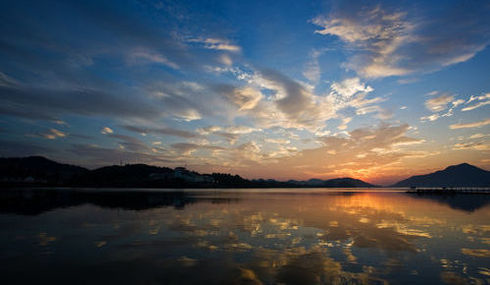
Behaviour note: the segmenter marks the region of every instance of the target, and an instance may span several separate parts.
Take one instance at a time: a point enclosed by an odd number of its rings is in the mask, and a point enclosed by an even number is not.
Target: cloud
[[[180,154],[185,155],[189,155],[196,151],[196,150],[201,149],[216,151],[217,150],[224,150],[225,148],[219,146],[207,145],[198,144],[192,143],[176,143],[171,145],[171,147],[179,152]]]
[[[54,140],[54,139],[66,137],[67,135],[66,133],[53,128],[51,129],[45,133],[41,133],[40,136],[47,139]]]
[[[426,108],[432,111],[433,112],[438,112],[447,109],[447,105],[453,101],[454,97],[454,96],[446,94],[445,94],[435,98],[428,99],[425,103]]]
[[[348,126],[346,125],[353,119],[349,117],[345,118],[343,118],[341,124],[337,127],[339,130],[343,130],[347,129]]]
[[[469,123],[463,123],[453,124],[449,126],[450,129],[454,129],[471,128],[476,128],[488,125],[490,124],[490,119],[485,119],[485,120]]]
[[[230,56],[226,54],[222,54],[219,58],[220,62],[227,66],[231,66],[233,63],[233,62]]]
[[[490,93],[486,93],[485,95],[477,96],[471,96],[466,103],[467,103],[467,104],[472,102],[476,100],[480,101],[490,99]]]
[[[56,120],[52,121],[52,122],[58,125],[63,125],[68,126],[68,123],[64,122],[66,121],[60,120]]]
[[[489,143],[481,142],[469,142],[465,143],[458,143],[453,146],[453,150],[468,150],[468,149],[472,150],[485,151],[490,150],[490,145]]]
[[[18,81],[17,81],[6,74],[2,72],[0,72],[0,87],[11,87],[19,84]]]
[[[278,126],[289,128],[307,128],[313,130],[324,126],[325,121],[335,116],[333,103],[330,98],[315,95],[305,86],[274,70],[266,69],[264,70],[249,72],[237,71],[233,74],[240,80],[244,81],[249,85],[246,87],[237,87],[226,85],[215,86],[215,89],[237,109],[236,116],[246,116],[254,121],[257,126],[261,128],[267,128]]]
[[[372,105],[384,101],[385,99],[379,97],[375,97],[371,99],[366,99],[368,93],[375,91],[372,87],[361,82],[359,77],[345,79],[339,82],[333,82],[330,87],[332,91],[328,94],[335,101],[335,109],[338,110],[349,107],[356,108],[356,115],[363,115],[371,113],[377,113],[378,118],[386,119],[390,118],[392,114],[378,105]]]
[[[276,144],[290,144],[290,140],[284,139],[267,138],[263,140],[266,142]]]
[[[470,99],[465,103],[468,104],[474,101],[482,101],[484,102],[479,102],[470,106],[468,106],[462,109],[462,111],[470,111],[486,105],[490,104],[490,93],[486,93],[485,95],[477,96],[471,96]]]
[[[159,11],[159,17],[149,17],[143,13],[132,13],[137,10],[142,11],[143,2],[125,2],[120,5],[98,2],[71,2],[60,6],[58,12],[53,12],[37,2],[30,5],[2,5],[2,21],[10,25],[1,25],[0,32],[4,44],[0,49],[0,56],[8,70],[0,72],[0,114],[35,119],[54,120],[63,115],[70,114],[89,116],[98,115],[117,118],[159,119],[161,115],[173,115],[177,118],[186,121],[195,120],[205,115],[200,108],[200,98],[195,98],[195,104],[187,104],[181,100],[173,98],[163,99],[163,103],[148,97],[147,81],[162,80],[175,83],[178,71],[167,69],[156,65],[162,65],[192,73],[206,63],[215,62],[215,58],[200,56],[179,37],[179,28],[173,25],[174,15],[167,15],[165,11]],[[160,16],[166,19],[168,26],[164,29],[156,25]],[[139,64],[138,68],[131,68],[128,64]],[[15,75],[16,79],[10,78],[11,73]],[[78,33],[72,33],[75,26]],[[3,96],[4,92],[12,95]],[[25,15],[20,18],[14,15]],[[64,15],[71,15],[68,19]],[[32,19],[26,22],[25,18]]]
[[[469,5],[463,5],[459,3],[447,5],[436,11],[429,13],[422,13],[418,10],[401,11],[390,7],[388,3],[374,5],[366,2],[355,3],[342,1],[336,5],[328,16],[321,15],[311,21],[320,28],[314,33],[337,37],[353,50],[353,55],[346,65],[362,76],[373,78],[392,76],[400,76],[418,72],[428,72],[437,70],[450,65],[469,60],[486,46],[490,37],[489,20],[484,15],[488,13],[488,6],[480,5],[478,1]]]
[[[481,138],[488,136],[490,136],[490,135],[487,134],[487,135],[481,133],[477,133],[472,135],[468,138],[472,139],[476,139]]]
[[[73,154],[77,157],[76,161],[81,164],[90,167],[96,167],[107,166],[107,164],[119,164],[120,162],[127,163],[145,163],[155,165],[159,165],[163,164],[167,165],[176,161],[173,157],[130,151],[134,147],[129,147],[129,149],[123,148],[116,149],[103,147],[91,144],[73,144],[65,151],[72,154]],[[149,150],[145,148],[145,152]]]
[[[246,134],[257,131],[261,131],[261,129],[259,129],[247,126],[240,125],[236,125],[234,126],[230,126],[223,129],[226,132],[234,134]]]
[[[61,6],[57,11],[46,9],[39,3],[31,3],[31,5],[2,5],[2,18],[17,28],[2,25],[1,33],[7,44],[0,51],[1,55],[6,57],[21,70],[40,71],[38,77],[47,77],[53,75],[67,79],[78,81],[76,75],[88,78],[96,75],[80,67],[93,66],[97,67],[101,61],[107,67],[108,59],[113,63],[125,62],[129,58],[139,59],[144,62],[164,64],[173,67],[191,67],[196,65],[196,59],[189,52],[185,45],[175,34],[175,29],[167,29],[157,28],[155,24],[158,20],[143,13],[133,13],[136,9],[141,11],[143,3],[129,2],[113,5],[101,2],[71,2]],[[160,10],[159,15],[169,20],[173,18],[170,11],[166,14]],[[25,18],[14,16],[20,14],[24,15],[31,21],[25,21]],[[72,33],[75,28],[78,33]],[[53,0],[47,2],[54,4]]]
[[[133,63],[135,63],[142,60],[147,62],[163,64],[174,69],[179,69],[179,66],[175,63],[167,59],[164,55],[154,52],[142,49],[136,49],[129,54],[129,60]]]
[[[332,83],[331,92],[326,95],[315,95],[312,86],[296,81],[274,70],[269,69],[246,71],[236,68],[228,70],[238,79],[247,83],[247,87],[236,87],[228,85],[215,86],[215,90],[220,94],[237,109],[236,116],[246,116],[252,119],[256,125],[262,128],[269,128],[278,126],[288,128],[303,128],[313,132],[323,129],[327,120],[338,117],[337,112],[345,108],[350,107],[357,109],[370,107],[370,110],[362,113],[378,112],[378,117],[386,118],[392,115],[379,106],[371,105],[384,101],[384,98],[367,98],[368,93],[375,91],[372,87],[361,82],[360,78],[348,78],[342,81]]]
[[[63,89],[31,88],[23,86],[17,86],[14,88],[4,87],[0,87],[0,100],[2,107],[0,109],[1,114],[49,120],[58,120],[57,116],[68,114],[87,115],[85,116],[95,115],[115,117],[134,118],[156,118],[160,116],[160,111],[143,98],[130,96],[119,96],[103,91],[91,89]]]
[[[291,155],[280,157],[272,157],[262,156],[261,166],[256,166],[253,170],[245,168],[236,167],[243,174],[255,173],[263,174],[273,172],[276,177],[290,178],[295,177],[315,177],[330,178],[342,176],[349,176],[361,179],[396,175],[398,170],[391,167],[403,159],[415,157],[425,157],[433,154],[428,151],[420,151],[410,150],[410,148],[416,147],[425,141],[420,139],[409,137],[407,133],[411,127],[406,124],[396,125],[382,124],[375,127],[359,128],[340,136],[327,136],[319,138],[320,147],[297,151]]]
[[[411,36],[414,26],[409,22],[404,20],[405,13],[396,12],[392,13],[386,12],[378,6],[368,10],[364,9],[356,12],[355,7],[351,7],[352,10],[340,10],[337,14],[333,14],[326,18],[321,16],[314,19],[313,23],[323,28],[314,32],[324,35],[333,35],[338,37],[343,41],[356,48],[360,49],[362,52],[351,59],[348,65],[362,75],[368,77],[382,77],[396,75],[403,75],[409,73],[409,70],[398,65],[398,59],[395,53],[400,46],[413,40]]]
[[[315,128],[326,120],[334,116],[334,110],[331,105],[328,104],[326,98],[316,96],[299,83],[273,70],[262,70],[260,73],[265,84],[265,86],[277,92],[275,102],[275,107],[287,118],[290,123],[300,127],[311,127]]]
[[[319,81],[321,76],[321,71],[318,58],[320,57],[323,52],[324,51],[315,50],[310,53],[310,61],[308,61],[303,72],[303,76],[308,79],[308,80],[314,84],[318,84]]]
[[[199,135],[195,133],[192,132],[179,129],[169,128],[148,128],[135,126],[127,125],[123,125],[122,127],[130,131],[142,134],[142,133],[149,134],[147,133],[166,135],[185,138],[195,138],[199,137]]]
[[[197,38],[188,40],[190,42],[194,42],[203,44],[204,48],[209,49],[220,50],[232,52],[239,52],[241,51],[241,47],[237,45],[231,44],[229,40],[216,38]]]
[[[420,119],[422,122],[427,121],[434,121],[440,118],[453,116],[454,109],[460,105],[464,104],[465,101],[461,99],[454,100],[454,96],[446,93],[436,97],[426,100],[425,103],[426,108],[435,113],[430,115],[421,117]],[[433,96],[440,94],[438,91],[433,91],[427,94]],[[444,114],[441,112],[447,110]]]
[[[120,147],[125,150],[128,150],[134,152],[140,152],[144,153],[150,151],[150,149],[146,144],[145,142],[141,141],[141,140],[130,136],[118,134],[111,134],[113,133],[107,135],[111,137],[118,139],[120,143]]]
[[[112,129],[108,127],[104,127],[100,132],[102,134],[112,134],[113,132],[113,130]]]
[[[438,114],[431,114],[433,115],[425,116],[421,117],[420,120],[423,121],[434,121],[440,118],[440,115]]]
[[[199,134],[204,135],[206,135],[214,133],[219,131],[223,128],[219,126],[207,126],[209,127],[199,128],[196,130]]]
[[[246,126],[238,125],[233,126],[224,127],[216,126],[209,126],[204,128],[200,128],[196,130],[199,134],[204,135],[215,135],[220,136],[224,138],[231,144],[235,144],[235,143],[241,135],[248,134],[257,131],[261,131],[261,129],[254,128]]]
[[[213,117],[221,117],[226,116],[228,107],[224,100],[215,93],[212,84],[207,85],[189,81],[184,81],[172,82],[165,80],[148,82],[146,90],[161,109],[162,114],[167,117],[172,117],[177,120],[186,122],[199,120],[203,118],[209,119]]]
[[[462,111],[470,111],[486,105],[489,105],[490,104],[490,100],[488,101],[480,102],[476,104],[463,108]]]
[[[343,98],[345,99],[349,99],[354,95],[360,92],[367,93],[372,92],[374,89],[370,86],[363,84],[360,82],[360,78],[356,77],[352,78],[347,78],[340,82],[335,82],[331,84],[332,93],[333,92],[339,95]]]
[[[180,112],[176,112],[174,115],[180,120],[188,122],[202,119],[202,117],[198,110],[194,109],[185,109]]]
[[[239,111],[248,110],[255,108],[259,102],[263,97],[260,91],[252,87],[242,87],[244,88],[229,89],[228,92],[225,92],[224,95],[228,100],[237,106]]]

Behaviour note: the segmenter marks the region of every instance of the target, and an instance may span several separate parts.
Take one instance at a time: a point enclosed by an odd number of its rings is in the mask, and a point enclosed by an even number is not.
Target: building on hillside
[[[174,170],[174,177],[180,179],[184,180],[188,182],[199,183],[212,183],[214,182],[214,178],[212,176],[208,175],[201,175],[197,173],[188,170],[184,167],[176,167]]]

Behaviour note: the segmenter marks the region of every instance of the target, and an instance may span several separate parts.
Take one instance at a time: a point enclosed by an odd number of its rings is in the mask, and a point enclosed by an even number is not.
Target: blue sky
[[[251,178],[261,177],[278,179],[351,176],[378,183],[389,183],[405,176],[441,168],[454,163],[468,162],[490,169],[490,83],[489,76],[490,4],[485,1],[124,1],[5,1],[0,4],[0,156],[43,155],[60,161],[92,167],[120,163],[147,163],[172,167],[183,165],[201,172],[232,172]]]

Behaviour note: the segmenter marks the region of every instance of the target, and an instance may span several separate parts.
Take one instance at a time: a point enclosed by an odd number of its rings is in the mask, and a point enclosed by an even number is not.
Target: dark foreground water
[[[28,190],[14,190],[2,189],[0,195],[0,284],[279,284],[490,284],[490,200],[488,195],[455,195],[449,196],[408,194],[392,192],[340,192],[336,190],[291,189],[150,191],[146,190],[56,190],[50,189]]]

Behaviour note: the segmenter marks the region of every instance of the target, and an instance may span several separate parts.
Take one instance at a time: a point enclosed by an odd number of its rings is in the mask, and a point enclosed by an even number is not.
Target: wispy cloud
[[[462,111],[470,111],[486,105],[489,105],[490,104],[490,100],[488,101],[480,102],[476,104],[463,108]]]
[[[194,42],[198,43],[203,44],[204,48],[209,49],[219,50],[233,52],[239,52],[241,51],[241,47],[237,45],[232,44],[229,40],[217,38],[196,38],[188,40],[188,42]]]
[[[241,135],[249,134],[258,131],[262,131],[261,129],[245,126],[239,125],[234,126],[223,127],[217,126],[210,126],[202,128],[195,130],[202,135],[216,135],[225,138],[230,144],[234,145]]]
[[[378,4],[374,6],[364,2],[342,2],[327,16],[319,16],[313,19],[313,23],[322,28],[314,32],[323,35],[332,35],[339,38],[354,50],[354,54],[346,65],[363,76],[372,78],[405,75],[416,72],[425,72],[437,70],[443,67],[469,60],[487,45],[490,35],[488,17],[483,16],[490,8],[477,5],[449,5],[439,12],[438,21],[433,21],[422,19],[420,14],[416,17],[409,11],[395,10],[385,7],[389,5]],[[450,16],[457,11],[458,17]]]
[[[486,142],[468,142],[466,143],[458,143],[453,146],[453,150],[469,150],[486,151],[490,150],[490,144]]]
[[[486,135],[481,133],[477,133],[472,135],[468,138],[472,139],[476,139],[483,138],[489,136],[490,136],[490,134],[486,134]]]
[[[171,147],[178,151],[180,153],[184,155],[189,155],[198,150],[198,149],[211,150],[215,150],[213,151],[219,150],[223,150],[224,148],[219,146],[207,145],[191,143],[176,143],[171,145]]]
[[[486,93],[485,95],[477,96],[471,96],[469,100],[465,103],[468,104],[474,101],[482,101],[477,103],[466,107],[461,110],[464,111],[470,111],[486,105],[489,105],[490,103],[490,93]]]
[[[18,81],[12,78],[6,74],[2,72],[0,72],[0,87],[11,87],[19,84]]]
[[[179,69],[179,66],[175,63],[169,60],[168,58],[161,54],[147,50],[141,49],[136,49],[129,54],[129,58],[132,63],[135,63],[139,61],[144,61],[153,63],[157,63],[165,65],[174,69]]]
[[[471,128],[476,128],[488,125],[490,124],[490,119],[485,119],[485,120],[469,123],[463,123],[453,124],[449,126],[450,129],[454,129]]]
[[[193,132],[183,130],[179,129],[171,128],[165,127],[167,128],[151,128],[143,127],[128,125],[123,125],[122,127],[130,131],[142,134],[156,134],[172,136],[186,138],[194,138],[199,137],[199,135]]]
[[[40,136],[47,139],[54,140],[54,139],[66,137],[67,135],[66,133],[59,130],[52,128],[54,129],[50,129],[48,132],[44,133],[41,133]]]
[[[439,94],[439,96],[430,98],[425,101],[426,108],[433,112],[433,114],[421,117],[420,119],[422,122],[429,121],[434,121],[444,117],[449,117],[453,116],[455,109],[466,102],[462,99],[456,99],[455,101],[455,96],[448,93],[442,93],[442,94],[438,91],[433,91],[426,94],[430,96],[435,96]]]
[[[115,138],[119,140],[119,145],[121,149],[128,150],[134,152],[149,153],[151,149],[146,144],[146,143],[141,140],[137,138],[125,135],[109,133],[108,136]]]
[[[426,108],[432,111],[433,112],[437,112],[442,111],[446,109],[448,104],[453,101],[454,97],[454,96],[447,94],[445,94],[438,97],[426,100],[425,104]]]
[[[321,70],[319,62],[319,57],[324,53],[320,50],[313,50],[310,54],[310,59],[306,64],[304,69],[303,74],[308,80],[314,84],[318,84],[319,81],[321,76]]]
[[[14,88],[4,87],[0,87],[0,101],[4,107],[0,107],[0,113],[30,118],[36,118],[48,120],[58,120],[58,116],[67,114],[88,115],[94,115],[120,117],[156,118],[160,116],[160,112],[155,106],[150,104],[148,98],[137,97],[131,94],[127,96],[121,96],[101,90],[68,88],[64,89],[40,88],[32,88],[20,85]]]
[[[290,140],[286,139],[267,138],[263,141],[270,143],[277,144],[290,144],[291,142]]]

